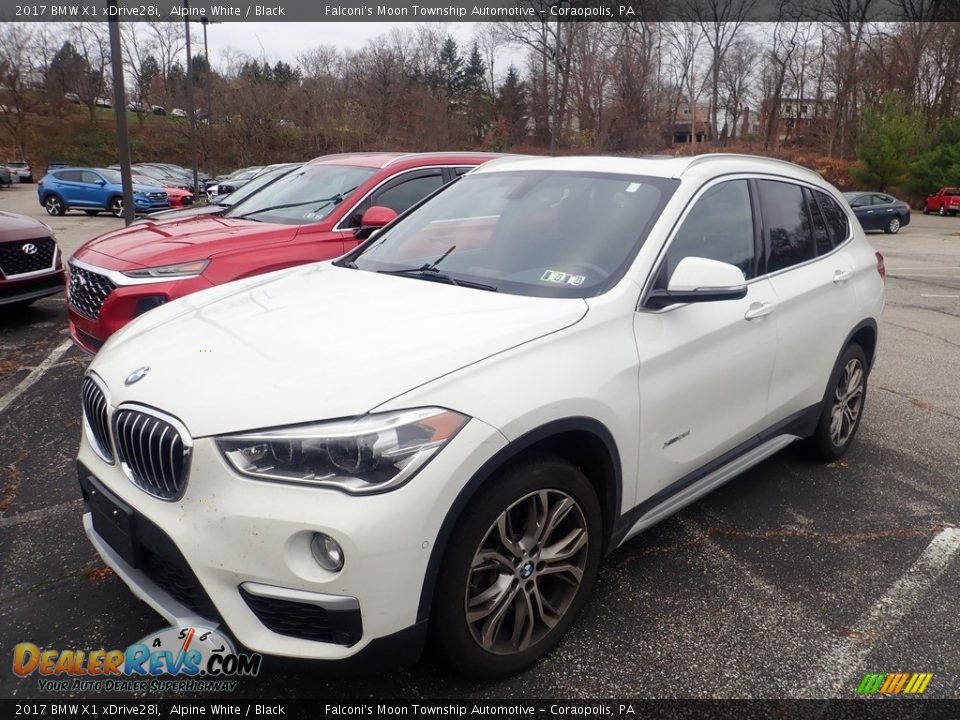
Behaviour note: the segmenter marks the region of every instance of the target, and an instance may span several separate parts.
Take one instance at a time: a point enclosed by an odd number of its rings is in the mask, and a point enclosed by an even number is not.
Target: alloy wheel
[[[892,218],[888,225],[888,231],[891,233],[896,233],[899,231],[901,224],[899,218]]]
[[[537,643],[561,620],[572,604],[582,581],[588,557],[588,526],[583,510],[578,502],[564,491],[543,488],[514,502],[489,528],[474,555],[468,577],[464,607],[468,626],[474,639],[484,650],[497,655],[508,655],[523,652]]]
[[[110,212],[116,217],[123,217],[123,200],[120,198],[115,198],[110,205]]]
[[[834,401],[831,411],[830,436],[833,443],[836,447],[842,447],[850,438],[856,426],[862,408],[865,385],[865,374],[863,365],[859,359],[853,358],[846,363],[834,395]]]
[[[57,216],[63,214],[62,202],[56,196],[52,196],[47,198],[45,205],[48,212],[51,216]]]

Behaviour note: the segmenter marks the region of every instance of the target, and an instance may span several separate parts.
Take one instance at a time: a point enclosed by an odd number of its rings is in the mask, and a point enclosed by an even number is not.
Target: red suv
[[[292,266],[335,258],[350,250],[367,235],[458,176],[498,155],[487,153],[360,153],[324,156],[307,163],[220,215],[210,215],[133,225],[95,238],[81,247],[69,261],[68,306],[71,337],[84,349],[94,354],[111,335],[140,314],[176,298],[223,283]]]

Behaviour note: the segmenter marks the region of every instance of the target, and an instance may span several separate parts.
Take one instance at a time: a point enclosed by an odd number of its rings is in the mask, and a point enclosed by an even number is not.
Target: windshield
[[[508,293],[546,297],[588,297],[602,293],[620,279],[678,184],[676,180],[606,173],[520,171],[467,175],[347,257],[346,265],[377,272],[422,271],[407,274],[413,279],[441,273],[458,282],[483,284]]]
[[[302,167],[270,184],[246,202],[227,211],[224,217],[245,218],[264,222],[297,225],[320,221],[328,215],[361,184],[376,172],[375,168],[340,165],[317,165]]]
[[[261,189],[294,170],[296,168],[278,168],[271,171],[267,171],[254,178],[248,183],[231,193],[218,200],[216,204],[228,207],[232,207],[247,199],[261,190]]]

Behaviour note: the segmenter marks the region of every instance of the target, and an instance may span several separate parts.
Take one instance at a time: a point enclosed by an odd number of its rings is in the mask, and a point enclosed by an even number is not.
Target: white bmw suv
[[[487,677],[518,671],[555,647],[586,601],[602,558],[629,538],[797,440],[825,460],[847,452],[861,420],[883,302],[884,267],[840,193],[809,169],[770,159],[722,154],[687,158],[506,158],[480,167],[418,205],[345,257],[218,286],[152,310],[115,335],[93,360],[82,386],[84,430],[78,461],[86,532],[101,555],[138,596],[173,623],[218,625],[248,649],[270,654],[337,661],[385,655],[396,661],[419,655],[429,628],[440,650],[465,673]]]

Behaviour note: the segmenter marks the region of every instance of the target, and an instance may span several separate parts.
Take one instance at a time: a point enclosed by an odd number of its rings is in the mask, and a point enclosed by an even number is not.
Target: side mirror
[[[370,236],[373,232],[385,226],[394,220],[399,215],[393,209],[382,206],[370,206],[363,214],[360,221],[360,227],[355,234],[358,239],[365,239]]]
[[[674,303],[690,303],[719,301],[740,299],[746,296],[747,288],[743,272],[734,265],[715,260],[698,257],[685,257],[676,267],[670,279],[666,290],[661,289],[652,291],[649,296],[659,308]]]

